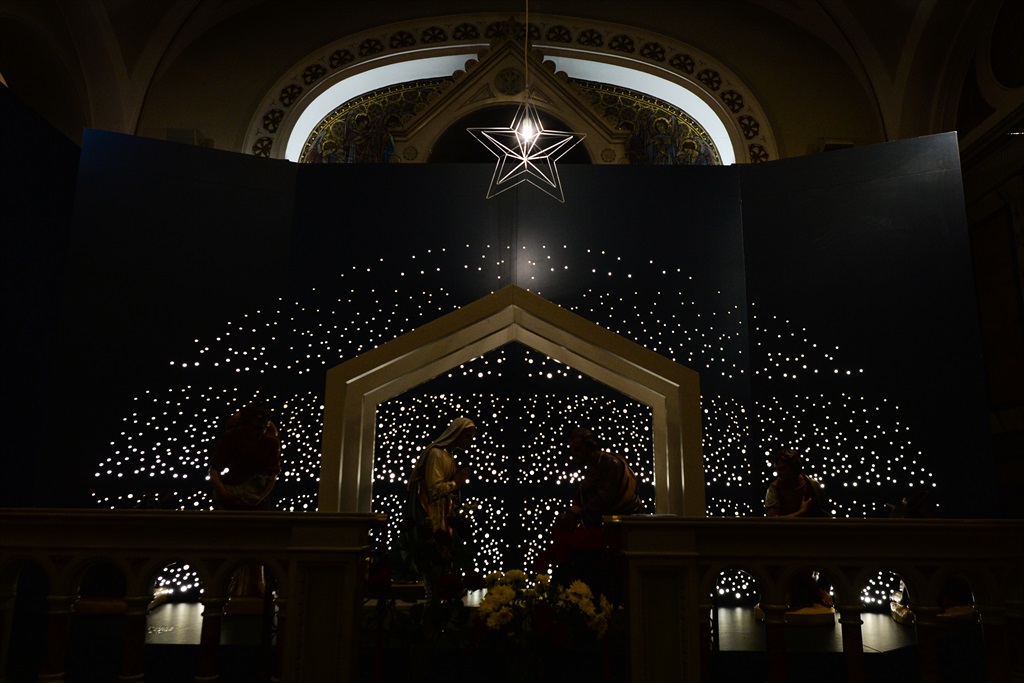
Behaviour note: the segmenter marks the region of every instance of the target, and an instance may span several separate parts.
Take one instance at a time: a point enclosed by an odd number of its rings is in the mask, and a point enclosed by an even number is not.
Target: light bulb
[[[518,134],[523,143],[527,145],[533,144],[538,135],[538,131],[531,118],[525,116],[521,123]]]

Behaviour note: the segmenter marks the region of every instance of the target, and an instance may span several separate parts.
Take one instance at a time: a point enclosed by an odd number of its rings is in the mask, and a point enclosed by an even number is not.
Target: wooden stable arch
[[[564,364],[652,408],[656,513],[705,517],[699,374],[519,287],[512,284],[329,370],[327,374],[318,510],[322,512],[370,512],[377,405],[506,344],[518,342]]]

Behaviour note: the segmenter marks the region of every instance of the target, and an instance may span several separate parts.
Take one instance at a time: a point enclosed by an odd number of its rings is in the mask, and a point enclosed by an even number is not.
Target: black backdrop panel
[[[754,393],[760,403],[790,412],[821,394],[823,384],[847,382],[831,409],[817,404],[821,421],[846,421],[865,410],[879,415],[860,424],[861,431],[881,438],[866,442],[865,435],[819,444],[813,456],[844,464],[848,484],[860,477],[861,499],[880,495],[876,484],[906,466],[930,468],[936,478],[914,477],[912,495],[941,482],[933,498],[943,515],[983,516],[997,509],[986,480],[990,471],[980,343],[956,138],[955,134],[946,134],[742,168],[747,279],[755,330],[754,362],[765,369],[755,378]],[[808,354],[829,354],[834,365],[832,378],[804,370],[796,359]],[[879,468],[869,476],[875,449],[890,448],[894,435],[903,452],[889,454],[893,468]],[[778,434],[776,422],[763,410],[758,424],[768,433]],[[782,429],[783,435],[798,440],[804,436]]]
[[[52,429],[51,358],[56,320],[54,314],[63,291],[68,232],[72,210],[79,149],[0,84],[0,211],[0,233],[3,237],[3,248],[0,252],[0,340],[2,408],[7,435],[8,455],[0,481],[0,505],[39,505],[34,484],[48,471],[39,465],[39,453],[46,447],[43,436]]]
[[[711,328],[732,314],[729,324],[720,325],[722,338],[714,348],[738,362],[734,378],[743,378],[749,370],[745,361],[746,335],[742,324],[746,309],[741,214],[738,179],[736,168],[637,167],[568,165],[561,172],[568,199],[564,204],[547,200],[540,192],[524,190],[515,229],[517,245],[512,266],[517,283],[651,348],[661,346],[663,353],[684,364],[693,353],[693,369],[703,372],[712,361],[711,348],[700,349],[692,327]],[[719,388],[730,373],[712,372],[701,380]]]
[[[295,168],[293,164],[87,129],[83,142],[70,244],[60,342],[52,362],[62,383],[54,398],[54,410],[69,422],[59,433],[54,466],[68,474],[58,480],[58,502],[84,504],[98,480],[93,476],[114,449],[115,442],[138,408],[138,397],[173,383],[167,374],[201,360],[194,356],[197,341],[206,340],[232,318],[279,295],[286,283]],[[122,475],[161,471],[126,465]],[[160,458],[155,446],[142,458]]]
[[[51,409],[69,422],[42,451],[54,478],[38,489],[55,492],[45,503],[128,506],[157,493],[168,506],[204,507],[206,459],[228,413],[255,397],[271,401],[286,438],[286,473],[279,486],[281,508],[314,508],[324,374],[329,367],[513,282],[701,372],[709,513],[761,514],[759,502],[770,474],[762,452],[779,441],[796,442],[822,455],[814,468],[834,490],[839,514],[878,515],[880,504],[912,484],[944,488],[981,509],[982,492],[958,487],[963,453],[986,474],[976,329],[954,139],[943,136],[751,167],[703,169],[565,165],[565,205],[527,185],[486,201],[488,165],[307,166],[90,131],[83,147],[60,342],[52,364],[59,381]],[[474,402],[499,406],[549,395],[503,429],[497,410],[485,416],[476,458],[503,463],[527,453],[550,469],[565,454],[559,427],[563,418],[601,421],[613,446],[647,454],[644,412],[620,405],[544,359],[509,351],[450,372],[386,411],[388,465],[399,480],[410,457],[457,412],[475,412]],[[409,405],[451,395],[409,419]],[[870,471],[872,493],[852,496],[841,489],[857,489]],[[561,481],[554,503],[567,498],[569,481]],[[490,477],[515,480],[502,463]]]
[[[288,259],[295,165],[89,129],[84,139],[71,244],[68,300],[67,305],[68,355],[64,360],[75,366],[87,365],[109,381],[120,383],[119,374],[142,375],[161,365],[200,332],[224,321],[240,308],[279,293],[288,280]],[[78,347],[90,349],[86,358],[75,351]]]
[[[744,279],[742,255],[741,209],[737,169],[732,167],[603,166],[569,165],[560,169],[567,202],[545,201],[545,195],[530,188],[523,189],[517,231],[521,244],[544,244],[557,250],[569,245],[599,256],[602,251],[629,270],[635,279],[647,270],[682,269],[690,275],[702,274],[702,281],[696,284],[702,293],[726,292],[737,301],[743,301]],[[584,268],[564,272],[567,277],[546,277],[542,281],[551,299],[575,298],[590,285]],[[517,256],[520,286],[533,286],[530,274],[544,275],[545,267],[531,268],[530,257],[542,262],[543,254],[526,254]]]
[[[476,164],[393,165],[299,165],[294,218],[293,285],[299,289],[334,283],[340,273],[352,270],[353,266],[375,270],[382,261],[388,264],[416,255],[418,270],[433,271],[435,276],[424,275],[421,281],[427,288],[438,283],[454,289],[461,306],[501,286],[498,276],[499,242],[509,231],[515,216],[514,195],[505,195],[491,201],[484,199],[490,168]],[[406,273],[407,280],[391,280],[395,274],[385,274],[386,267],[379,272],[381,288],[408,287],[408,282],[417,279]],[[472,246],[472,268],[456,270],[443,268],[455,264],[462,266],[467,243]],[[406,298],[416,297],[416,291],[405,291]]]

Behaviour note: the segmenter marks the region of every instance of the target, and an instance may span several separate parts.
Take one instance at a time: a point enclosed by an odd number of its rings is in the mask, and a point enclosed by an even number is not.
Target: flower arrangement
[[[386,557],[382,551],[371,558],[367,574],[367,595],[377,599],[376,608],[366,624],[364,646],[372,653],[374,669],[379,679],[389,672],[398,680],[468,680],[482,667],[498,667],[492,679],[498,683],[514,683],[580,679],[609,680],[607,673],[614,664],[610,652],[623,644],[606,642],[621,637],[623,632],[616,627],[623,612],[603,595],[596,595],[587,583],[577,579],[563,586],[543,572],[531,581],[524,571],[493,572],[485,577],[475,572],[448,571],[436,577],[427,598],[400,608],[392,587]],[[484,587],[488,590],[475,609],[465,599],[468,592]]]
[[[479,606],[476,617],[478,642],[498,640],[539,641],[531,643],[561,645],[571,642],[581,643],[602,638],[608,630],[609,622],[616,612],[613,606],[603,595],[595,597],[590,587],[582,581],[576,580],[565,586],[553,583],[548,574],[538,574],[532,583],[525,573],[519,569],[506,572],[495,572],[484,578],[487,591]]]

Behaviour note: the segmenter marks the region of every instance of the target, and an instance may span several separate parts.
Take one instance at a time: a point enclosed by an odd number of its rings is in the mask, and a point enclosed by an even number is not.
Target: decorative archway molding
[[[507,31],[508,16],[478,14],[425,19],[417,23],[393,24],[346,37],[317,50],[292,66],[269,90],[252,116],[242,153],[284,159],[292,134],[303,135],[295,126],[307,108],[328,89],[351,78],[368,77],[374,70],[386,68],[387,83],[370,80],[352,97],[405,80],[454,75]],[[573,77],[571,65],[609,66],[614,72],[639,75],[649,84],[652,78],[692,94],[709,108],[731,143],[731,152],[737,163],[756,163],[779,158],[777,146],[766,115],[750,88],[720,62],[694,47],[648,31],[569,17],[530,15],[530,43]],[[419,73],[414,65],[431,62],[436,73]],[[405,73],[416,74],[406,78],[395,74]],[[707,129],[709,122],[696,116]],[[648,92],[646,85],[636,90]]]
[[[318,510],[322,512],[371,512],[376,413],[379,404],[508,343],[517,342],[548,356],[652,408],[656,513],[703,517],[705,512],[699,374],[513,284],[334,367],[327,372]]]

